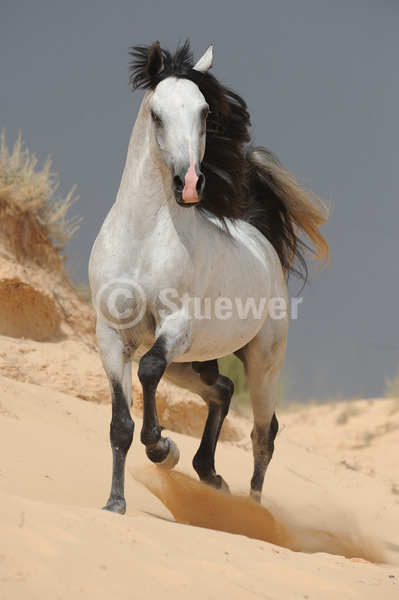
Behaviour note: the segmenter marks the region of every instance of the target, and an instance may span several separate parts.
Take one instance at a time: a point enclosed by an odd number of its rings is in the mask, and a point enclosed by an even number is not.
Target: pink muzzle
[[[182,198],[185,203],[196,203],[199,201],[197,187],[199,177],[196,172],[195,167],[195,162],[196,161],[192,160],[189,168],[185,176],[185,183],[184,188],[182,194]]]

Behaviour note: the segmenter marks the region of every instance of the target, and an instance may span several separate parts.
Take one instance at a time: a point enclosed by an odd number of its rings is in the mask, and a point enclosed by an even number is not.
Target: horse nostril
[[[198,178],[197,185],[196,183],[196,188],[198,195],[200,195],[204,189],[205,185],[205,176],[201,173]]]
[[[172,186],[175,191],[179,193],[182,193],[184,188],[184,184],[181,178],[177,175],[176,174],[173,178],[172,182]]]

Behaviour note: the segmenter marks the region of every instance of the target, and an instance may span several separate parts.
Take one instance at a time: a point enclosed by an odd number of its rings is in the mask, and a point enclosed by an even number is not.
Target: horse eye
[[[151,116],[153,121],[156,122],[160,123],[161,121],[157,115],[156,114],[156,113],[151,110]]]

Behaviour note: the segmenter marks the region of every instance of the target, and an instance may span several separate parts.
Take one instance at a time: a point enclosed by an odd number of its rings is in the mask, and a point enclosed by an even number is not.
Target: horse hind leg
[[[234,385],[230,379],[218,374],[217,361],[208,361],[200,364],[184,363],[175,363],[168,366],[165,375],[169,380],[178,385],[200,395],[208,406],[208,414],[199,448],[193,459],[193,466],[201,481],[216,488],[228,491],[228,486],[221,476],[216,473],[215,466],[215,453],[218,439],[225,418],[228,412],[234,389]]]
[[[274,452],[274,441],[278,431],[278,423],[275,413],[275,408],[277,396],[277,389],[278,375],[283,361],[285,349],[285,338],[280,344],[274,347],[276,354],[271,358],[269,354],[261,350],[258,343],[254,341],[247,347],[238,352],[237,356],[242,360],[246,372],[251,399],[254,421],[253,428],[251,434],[254,464],[253,476],[251,480],[250,497],[260,503],[266,471]]]
[[[251,481],[250,497],[257,502],[261,503],[261,498],[263,485],[266,471],[274,452],[274,440],[277,434],[279,425],[275,413],[273,413],[272,418],[269,424],[258,423],[254,423],[254,427],[251,433],[254,461],[254,472]]]

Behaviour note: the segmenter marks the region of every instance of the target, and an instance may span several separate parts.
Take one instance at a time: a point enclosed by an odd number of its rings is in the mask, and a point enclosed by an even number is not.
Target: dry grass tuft
[[[343,409],[340,413],[336,418],[336,423],[339,425],[344,425],[348,422],[351,417],[361,414],[361,409],[360,407],[356,405],[352,405],[348,403],[345,403]]]
[[[385,397],[389,397],[399,399],[399,371],[398,374],[392,378],[387,380],[386,383],[385,393]]]
[[[7,147],[4,129],[0,139],[0,203],[16,214],[27,213],[34,216],[42,231],[54,242],[58,250],[62,250],[78,229],[82,219],[75,216],[67,219],[67,212],[79,198],[74,195],[75,187],[69,192],[65,198],[56,197],[56,193],[59,183],[57,174],[51,172],[51,161],[48,157],[41,170],[37,168],[37,157],[26,148],[20,133],[11,152]]]

